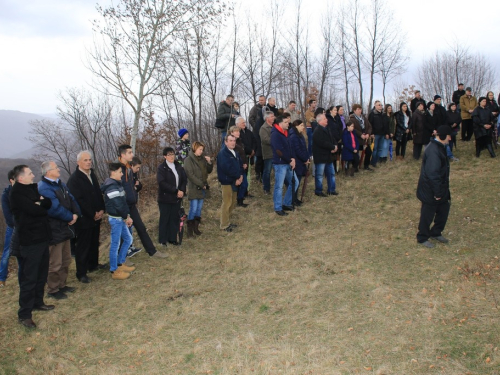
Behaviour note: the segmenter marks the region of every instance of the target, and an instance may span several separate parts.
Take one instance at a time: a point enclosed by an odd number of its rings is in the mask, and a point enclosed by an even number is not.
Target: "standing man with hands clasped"
[[[442,232],[446,224],[450,208],[451,197],[449,189],[449,177],[450,167],[449,160],[446,153],[446,146],[451,139],[451,128],[446,125],[440,125],[437,130],[437,136],[428,145],[425,150],[422,163],[420,176],[417,189],[417,197],[422,202],[421,213],[417,236],[417,242],[422,245],[429,248],[436,247],[433,243],[429,241],[430,238],[438,241],[442,243],[449,243],[448,239],[442,236]],[[430,227],[434,220],[434,226]]]

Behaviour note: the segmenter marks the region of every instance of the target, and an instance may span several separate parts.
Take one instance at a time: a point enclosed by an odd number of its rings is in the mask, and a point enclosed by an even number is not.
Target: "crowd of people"
[[[417,241],[427,247],[434,247],[429,239],[448,242],[442,235],[449,210],[449,161],[459,161],[452,152],[461,128],[461,141],[468,142],[475,135],[477,158],[484,148],[494,157],[499,109],[492,92],[476,100],[470,88],[460,85],[446,111],[439,95],[434,95],[433,101],[426,103],[418,91],[410,103],[401,103],[396,113],[389,103],[384,106],[378,99],[367,116],[360,104],[354,104],[348,115],[342,105],[320,108],[314,99],[309,100],[307,110],[303,116],[294,100],[285,108],[277,108],[275,99],[261,96],[249,113],[250,130],[231,94],[219,105],[215,126],[221,129],[222,146],[216,157],[218,179],[222,195],[220,230],[231,233],[238,225],[230,220],[235,207],[248,207],[250,168],[254,166],[255,178],[265,195],[271,195],[271,173],[274,169],[273,208],[277,216],[286,216],[304,203],[299,198],[299,187],[302,182],[302,196],[309,176],[314,177],[314,195],[322,198],[338,195],[335,177],[342,170],[349,178],[363,170],[371,173],[381,164],[393,158],[393,139],[397,161],[405,158],[407,142],[413,140],[413,158],[419,160],[425,147],[417,195],[423,203]],[[92,154],[85,150],[78,153],[76,160],[77,167],[65,185],[60,178],[60,171],[55,161],[49,160],[41,164],[42,178],[37,184],[28,165],[17,165],[8,174],[9,185],[2,194],[2,207],[7,226],[0,268],[0,287],[5,287],[10,254],[16,256],[18,261],[19,302],[18,321],[29,329],[37,327],[32,318],[32,310],[48,311],[56,307],[44,303],[44,290],[47,283],[47,298],[64,300],[77,289],[67,284],[72,248],[74,253],[77,281],[90,284],[89,273],[101,269],[109,269],[113,280],[127,280],[136,267],[130,258],[142,249],[133,246],[133,227],[149,257],[162,259],[168,256],[156,248],[142,220],[137,205],[142,184],[138,176],[142,162],[135,156],[130,145],[118,146],[118,161],[109,164],[109,177],[100,184],[92,168]],[[212,172],[215,161],[205,153],[205,145],[198,141],[191,143],[188,129],[179,129],[177,145],[163,148],[163,161],[157,169],[159,219],[158,226],[158,243],[162,246],[179,246],[181,241],[179,236],[185,220],[188,239],[199,236],[204,201],[210,190],[208,176]],[[110,228],[109,265],[99,264],[99,236],[105,212]],[[189,212],[185,218],[183,205],[185,196],[189,202]]]

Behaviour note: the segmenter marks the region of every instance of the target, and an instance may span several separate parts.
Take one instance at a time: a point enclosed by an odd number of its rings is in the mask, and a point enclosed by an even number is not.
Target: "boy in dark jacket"
[[[126,195],[121,180],[123,174],[120,163],[109,163],[110,177],[106,179],[101,188],[104,196],[104,200],[109,223],[111,228],[111,238],[109,258],[110,260],[110,270],[112,274],[112,279],[118,280],[122,280],[126,279],[130,276],[130,272],[134,271],[136,267],[126,267],[125,263],[127,251],[132,242],[132,237],[128,228],[133,224],[129,211],[129,207],[127,204]],[[120,240],[122,241],[121,247]]]

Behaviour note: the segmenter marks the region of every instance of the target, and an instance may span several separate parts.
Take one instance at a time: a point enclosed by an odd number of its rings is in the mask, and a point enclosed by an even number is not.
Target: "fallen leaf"
[[[487,357],[485,362],[488,363],[492,362],[491,361],[491,358],[489,357]]]
[[[33,347],[27,347],[26,350],[27,353],[31,353],[36,349]]]
[[[194,343],[198,343],[201,339],[200,338],[196,338],[194,341]]]
[[[363,368],[366,370],[369,371],[373,370],[372,369],[372,367],[368,366],[367,366]]]

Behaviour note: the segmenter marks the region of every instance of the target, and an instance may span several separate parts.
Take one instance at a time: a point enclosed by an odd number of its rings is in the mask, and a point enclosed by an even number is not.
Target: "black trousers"
[[[371,158],[372,154],[372,151],[370,145],[367,145],[365,149],[364,162],[363,161],[364,167],[364,168],[368,168],[370,165]],[[360,146],[359,152],[363,153],[363,146]]]
[[[180,222],[179,212],[180,208],[180,202],[171,204],[167,203],[159,203],[160,216],[159,221],[159,243],[166,244],[164,243],[177,241],[177,236],[179,232]]]
[[[439,204],[432,205],[424,203],[422,203],[420,220],[418,228],[417,241],[420,243],[427,241],[431,237],[441,236],[447,221],[450,209],[450,202],[446,200],[446,202]],[[434,225],[430,228],[433,221]]]
[[[407,141],[407,134],[403,134],[401,141],[396,141],[396,156],[400,156],[400,155],[404,157],[405,156]]]
[[[413,147],[413,157],[415,160],[419,160],[420,159],[423,146],[423,144],[415,144],[414,142]]]
[[[135,204],[131,206],[129,206],[130,216],[133,221],[133,227],[137,232],[142,244],[147,252],[150,256],[154,255],[157,251],[152,241],[142,220],[139,212]]]
[[[49,265],[49,249],[48,242],[44,242],[38,244],[27,246],[20,246],[18,260],[21,270],[19,277],[20,290],[19,295],[19,303],[20,307],[18,311],[18,315],[19,319],[30,319],[32,316],[32,311],[35,306],[43,305],[44,287],[47,281]]]
[[[76,276],[79,279],[87,274],[87,271],[98,269],[99,250],[100,222],[96,222],[95,227],[84,229],[78,229],[75,245],[75,254]]]
[[[264,161],[262,156],[256,156],[255,165],[255,172],[257,176],[261,178],[263,173],[264,167]]]
[[[471,119],[464,120],[466,119],[462,120],[461,137],[462,140],[466,140],[468,141],[472,138],[473,132],[473,120]]]

